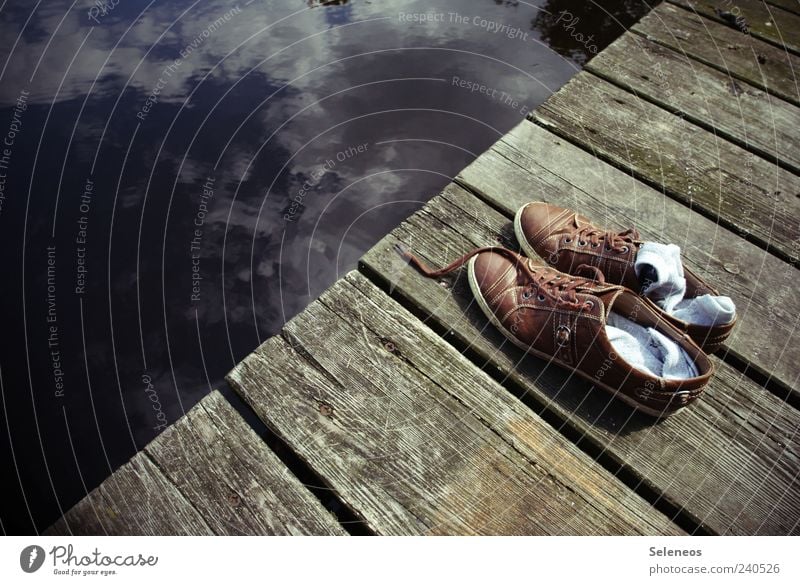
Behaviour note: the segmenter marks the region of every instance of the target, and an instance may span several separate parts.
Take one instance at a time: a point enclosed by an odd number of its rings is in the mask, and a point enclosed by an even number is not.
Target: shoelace
[[[635,228],[631,228],[622,232],[603,231],[591,225],[586,225],[578,229],[575,235],[578,239],[578,243],[583,245],[588,241],[592,247],[598,247],[601,241],[605,242],[606,250],[621,253],[628,252],[628,246],[633,244],[640,239],[640,234]]]
[[[502,247],[485,247],[477,248],[462,256],[441,269],[433,269],[401,244],[396,244],[395,248],[398,253],[421,273],[430,278],[437,278],[445,275],[459,268],[473,257],[481,253],[490,252],[502,255],[509,259],[526,274],[529,280],[523,293],[523,298],[530,298],[535,290],[543,301],[542,296],[549,297],[557,303],[576,308],[586,307],[591,303],[578,301],[576,294],[576,289],[589,284],[605,284],[605,277],[598,268],[583,264],[577,267],[578,271],[592,272],[595,278],[571,277],[557,272],[541,265],[540,270],[530,267],[530,260]]]

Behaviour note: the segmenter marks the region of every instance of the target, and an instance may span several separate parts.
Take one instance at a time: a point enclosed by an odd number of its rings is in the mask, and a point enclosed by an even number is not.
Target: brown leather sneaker
[[[604,275],[607,282],[622,285],[641,294],[648,281],[646,276],[638,277],[634,267],[638,252],[644,243],[635,228],[618,233],[597,227],[586,217],[571,210],[541,202],[531,202],[519,209],[514,219],[514,230],[523,252],[531,258],[541,257],[550,265],[565,273],[574,274],[579,265],[588,265],[598,268]],[[736,317],[726,324],[704,325],[691,323],[668,313],[655,304],[656,310],[661,312],[661,316],[680,330],[686,332],[709,354],[719,348],[730,334],[736,322]],[[684,266],[683,270],[687,285],[684,299],[689,300],[707,294],[717,296],[721,294]]]
[[[504,248],[490,247],[474,250],[441,270],[433,270],[408,251],[399,248],[400,253],[425,276],[437,278],[469,262],[468,273],[470,287],[479,305],[488,318],[508,339],[527,352],[569,369],[639,410],[656,417],[668,416],[698,398],[712,375],[713,364],[698,346],[664,319],[652,302],[621,286],[606,283],[596,269],[586,266],[580,269],[592,273],[596,279],[569,276]]]

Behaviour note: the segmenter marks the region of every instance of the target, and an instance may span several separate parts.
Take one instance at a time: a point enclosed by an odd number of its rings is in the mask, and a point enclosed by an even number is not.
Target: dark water
[[[2,254],[0,379],[2,383],[0,458],[4,491],[0,511],[3,532],[30,533],[43,529],[214,387],[224,388],[224,373],[353,266],[362,253],[435,194],[462,168],[575,74],[582,64],[649,9],[645,2],[376,1],[319,2],[98,0],[25,2],[9,0],[0,4],[0,244]]]

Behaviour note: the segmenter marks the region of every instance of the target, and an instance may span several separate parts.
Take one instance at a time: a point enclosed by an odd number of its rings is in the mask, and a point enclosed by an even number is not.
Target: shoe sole
[[[525,352],[558,365],[572,372],[620,400],[629,406],[644,413],[657,418],[665,418],[679,411],[682,407],[676,410],[667,412],[659,411],[639,403],[632,398],[620,392],[619,390],[606,385],[580,370],[553,356],[535,349],[522,343],[507,329],[498,320],[486,301],[479,287],[475,274],[474,265],[478,256],[471,258],[468,264],[468,282],[473,295],[482,311],[489,321],[510,341]]]

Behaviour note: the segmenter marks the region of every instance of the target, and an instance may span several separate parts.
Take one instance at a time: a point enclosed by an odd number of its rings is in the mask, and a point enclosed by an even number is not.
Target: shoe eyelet
[[[540,294],[537,296],[537,300],[540,302],[544,302],[546,299],[546,297],[544,295]]]
[[[531,298],[532,294],[530,291],[523,291],[522,296],[523,299],[527,300]]]
[[[624,246],[620,251],[619,253],[624,254],[629,252],[629,248],[628,246]]]
[[[583,304],[590,310],[594,309],[595,304],[594,301],[588,300]]]
[[[568,238],[565,238],[564,242],[568,244],[572,242],[572,238],[570,237],[566,237]]]
[[[599,243],[591,243],[591,247],[594,248],[595,248],[599,247]]]
[[[578,241],[578,246],[582,246],[581,247],[585,246],[587,242],[583,241]]]

